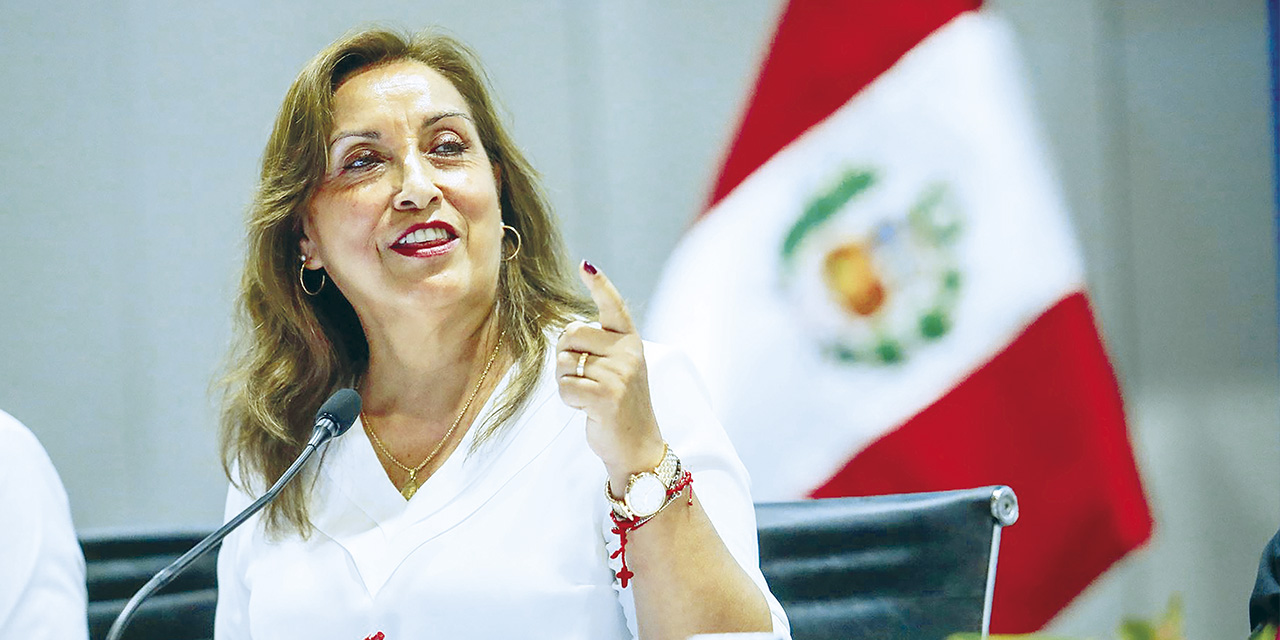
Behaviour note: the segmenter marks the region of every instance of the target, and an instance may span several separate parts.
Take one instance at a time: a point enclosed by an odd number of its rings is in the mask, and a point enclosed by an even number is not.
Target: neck
[[[498,341],[499,333],[496,306],[487,306],[431,318],[418,316],[393,318],[372,322],[362,319],[369,346],[369,362],[362,388],[366,412],[373,415],[392,416],[435,423],[451,421],[457,410],[473,390]],[[500,362],[495,362],[485,386],[491,389],[498,376]],[[476,397],[476,404],[482,404],[487,392]]]

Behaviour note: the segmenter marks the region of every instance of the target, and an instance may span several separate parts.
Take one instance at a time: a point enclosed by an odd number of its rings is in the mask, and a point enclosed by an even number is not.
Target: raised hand
[[[556,371],[560,394],[565,403],[588,413],[586,441],[606,466],[615,495],[620,495],[630,474],[651,469],[661,461],[663,454],[663,439],[653,413],[641,339],[621,296],[608,278],[585,260],[579,267],[579,276],[587,287],[599,311],[599,327],[576,321],[568,325],[557,343]]]

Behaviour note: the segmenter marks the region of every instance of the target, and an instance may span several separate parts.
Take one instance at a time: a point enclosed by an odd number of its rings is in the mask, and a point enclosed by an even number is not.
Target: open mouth
[[[394,251],[403,255],[416,256],[434,255],[448,250],[452,243],[457,240],[457,234],[451,226],[442,222],[413,225],[389,247]]]

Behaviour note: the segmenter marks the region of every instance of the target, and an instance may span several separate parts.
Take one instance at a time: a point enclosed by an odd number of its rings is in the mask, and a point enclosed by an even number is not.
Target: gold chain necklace
[[[411,468],[401,462],[390,453],[376,433],[372,423],[362,410],[361,415],[363,423],[368,426],[368,433],[383,455],[392,463],[409,474],[405,484],[400,488],[400,492],[406,500],[410,500],[419,488],[416,477],[417,473],[435,458],[443,446],[449,439],[468,411],[485,380],[499,352],[502,339],[505,335],[505,329],[500,335],[492,353],[475,387],[472,391],[463,408],[445,434],[430,453],[416,466]]]

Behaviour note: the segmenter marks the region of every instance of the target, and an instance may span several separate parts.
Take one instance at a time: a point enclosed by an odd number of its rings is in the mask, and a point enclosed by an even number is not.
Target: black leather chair
[[[938,640],[958,632],[987,634],[1001,527],[1013,524],[1019,512],[1015,495],[1009,487],[997,486],[966,490],[866,497],[824,499],[756,504],[762,571],[788,614],[795,640],[896,639]]]
[[[91,640],[103,640],[116,617],[133,594],[155,574],[199,542],[207,532],[166,532],[129,534],[91,534],[80,537],[85,557],[89,601],[88,614]],[[123,635],[125,640],[206,640],[212,637],[213,621],[216,604],[216,549],[196,562],[171,583],[143,604]]]
[[[1002,486],[958,491],[756,504],[762,570],[791,620],[794,640],[858,639],[941,639],[954,632],[986,632],[1001,528],[1017,520],[1017,502],[1011,489]],[[125,603],[148,579],[202,539],[205,532],[82,536],[87,566],[90,640],[102,640]],[[197,562],[142,606],[123,637],[127,640],[207,640],[212,634],[216,597],[216,550]]]

